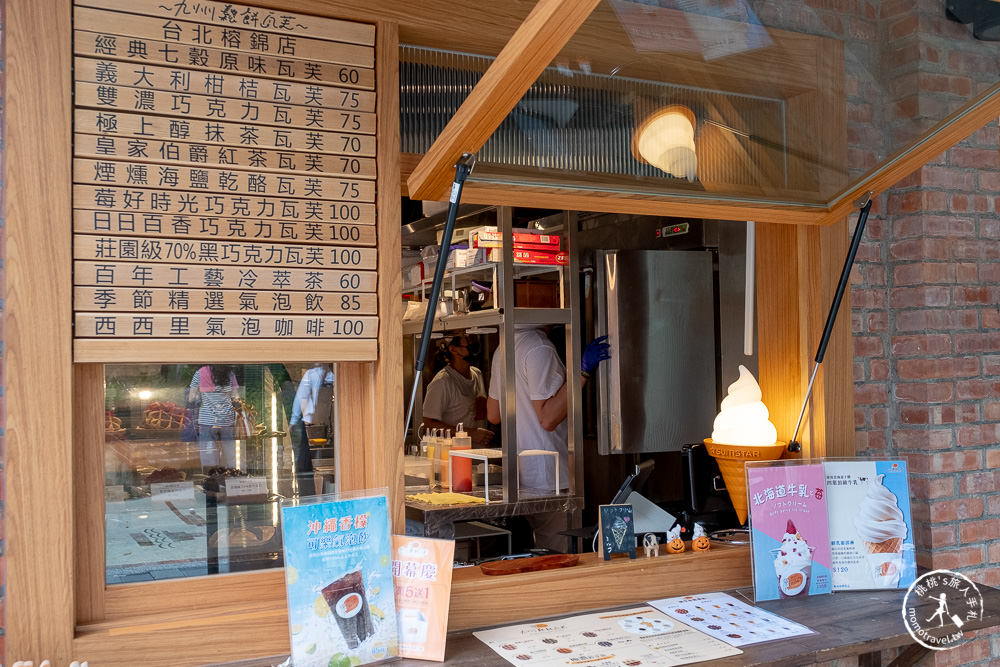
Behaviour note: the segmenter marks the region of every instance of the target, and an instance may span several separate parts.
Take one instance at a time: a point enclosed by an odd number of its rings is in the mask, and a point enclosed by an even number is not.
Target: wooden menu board
[[[153,0],[76,0],[74,8],[74,148],[73,191],[75,356],[79,360],[116,361],[113,343],[143,345],[155,362],[173,349],[190,358],[192,345],[205,348],[205,357],[245,339],[247,362],[281,348],[274,345],[307,340],[314,358],[332,360],[374,359],[379,326],[377,297],[375,28],[371,25],[207,0],[196,3]]]

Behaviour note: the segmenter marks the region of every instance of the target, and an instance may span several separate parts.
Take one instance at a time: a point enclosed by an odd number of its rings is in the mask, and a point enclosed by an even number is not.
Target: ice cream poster
[[[282,523],[292,659],[295,667],[347,667],[375,662],[397,655],[397,626],[391,564],[390,526],[385,495],[355,499],[282,506]]]
[[[828,531],[825,476],[822,463],[796,465],[750,464],[746,466],[755,594],[756,600],[760,601],[828,593],[832,591],[830,542]]]
[[[444,661],[454,555],[454,541],[396,535],[392,537],[393,553],[392,572],[395,585],[398,622],[399,654],[403,657],[440,661]]]
[[[916,570],[906,462],[902,460],[888,461],[876,460],[824,461],[832,558],[833,590],[887,589],[906,588],[916,579]]]

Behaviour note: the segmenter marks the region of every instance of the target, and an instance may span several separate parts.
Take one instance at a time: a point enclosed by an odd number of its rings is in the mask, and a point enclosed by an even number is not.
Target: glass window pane
[[[105,406],[106,582],[111,584],[247,571],[282,566],[279,502],[284,498],[336,491],[335,367],[329,364],[134,364],[105,366]]]

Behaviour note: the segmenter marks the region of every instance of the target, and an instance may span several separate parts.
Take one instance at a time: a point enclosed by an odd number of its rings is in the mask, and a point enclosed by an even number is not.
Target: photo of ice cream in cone
[[[809,585],[812,569],[814,547],[810,547],[795,527],[793,521],[789,519],[782,540],[780,547],[770,552],[775,556],[774,567],[778,582],[778,590],[780,598],[789,598],[808,592]]]
[[[777,431],[769,419],[769,411],[762,401],[762,392],[751,372],[740,364],[738,379],[729,386],[713,425],[712,437],[704,440],[708,453],[716,459],[735,510],[741,523],[745,523],[748,515],[746,490],[745,463],[749,461],[764,461],[780,459],[785,450],[785,443],[777,441]]]
[[[859,548],[866,557],[874,585],[878,588],[894,588],[898,586],[902,564],[902,549],[907,530],[903,514],[899,507],[897,497],[883,485],[884,475],[880,474],[869,481],[864,498],[854,519],[854,523],[859,540]]]

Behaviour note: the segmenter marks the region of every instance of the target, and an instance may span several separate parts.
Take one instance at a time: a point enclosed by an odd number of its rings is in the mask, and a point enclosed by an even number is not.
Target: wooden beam
[[[827,215],[822,219],[821,224],[832,224],[849,214],[857,200],[870,190],[877,195],[894,185],[907,176],[916,171],[934,157],[942,153],[1000,115],[1000,83],[997,83],[925,132],[834,196],[827,206]]]
[[[373,396],[375,403],[373,430],[369,444],[372,463],[366,470],[370,488],[388,487],[392,524],[397,533],[403,533],[404,510],[403,503],[403,374],[401,278],[401,202],[395,188],[399,180],[400,131],[399,120],[399,50],[398,27],[394,23],[379,22],[376,26],[376,68],[378,136],[377,227],[379,284],[378,291],[380,321],[378,358],[374,365],[374,381]]]
[[[410,198],[438,200],[445,199],[455,163],[462,153],[478,151],[528,89],[587,18],[600,0],[540,0],[517,30],[455,114],[408,179]]]
[[[105,536],[105,477],[104,456],[105,438],[104,425],[105,421],[104,396],[105,366],[101,364],[75,364],[73,368],[73,411],[72,415],[74,472],[74,528],[78,536],[74,541],[75,589],[76,623],[81,624],[100,621],[104,618],[105,600],[106,545]]]
[[[73,548],[74,538],[73,479],[71,280],[71,14],[68,0],[11,3],[6,9],[6,136],[18,138],[7,142],[6,166],[5,285],[6,466],[6,556],[6,658],[8,662],[50,660],[55,664],[70,664],[74,622]]]

